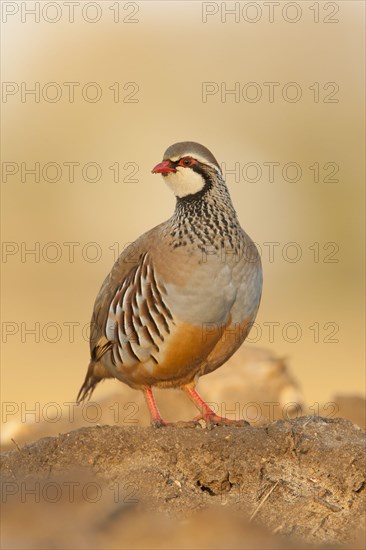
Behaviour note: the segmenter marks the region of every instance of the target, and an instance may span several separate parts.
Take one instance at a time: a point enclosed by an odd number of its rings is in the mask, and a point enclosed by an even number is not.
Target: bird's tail
[[[83,385],[80,389],[76,399],[77,403],[90,399],[95,388],[98,383],[105,378],[113,378],[113,376],[103,365],[100,361],[101,357],[108,351],[111,349],[113,344],[104,337],[102,337],[97,342],[92,351],[91,358]]]
[[[77,403],[87,400],[88,401],[91,397],[96,386],[100,381],[106,378],[113,378],[113,375],[99,362],[92,359],[89,364],[89,365],[85,379],[80,389],[76,399]]]
[[[77,403],[81,403],[83,401],[89,401],[96,386],[101,379],[95,375],[95,363],[91,361],[89,365],[85,379],[78,393],[76,400]]]

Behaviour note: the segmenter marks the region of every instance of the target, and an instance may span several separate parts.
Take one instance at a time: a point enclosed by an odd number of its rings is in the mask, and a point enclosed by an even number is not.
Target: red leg
[[[151,419],[151,424],[155,427],[160,427],[166,425],[166,422],[162,418],[157,406],[155,400],[151,387],[147,385],[143,391],[144,395],[149,411]]]
[[[156,404],[152,389],[150,386],[146,386],[143,391],[146,402],[150,413],[152,426],[157,428],[162,427],[168,426],[183,427],[194,427],[199,425],[197,421],[181,422],[172,423],[164,421],[162,417]]]
[[[191,400],[201,413],[194,420],[196,421],[201,420],[205,421],[208,429],[212,429],[216,425],[223,425],[246,426],[250,424],[243,419],[239,420],[232,420],[218,415],[212,410],[192,387],[188,386],[183,386],[182,388],[187,394]]]

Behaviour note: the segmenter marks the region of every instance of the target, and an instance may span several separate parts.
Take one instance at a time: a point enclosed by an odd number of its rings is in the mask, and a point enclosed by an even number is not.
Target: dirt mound
[[[308,545],[334,547],[341,545],[359,547],[362,538],[366,489],[365,454],[365,433],[347,420],[303,417],[291,421],[280,420],[260,427],[222,427],[211,430],[196,428],[167,428],[158,430],[150,428],[107,426],[82,428],[69,433],[47,438],[2,455],[1,466],[3,481],[3,548],[304,548]]]

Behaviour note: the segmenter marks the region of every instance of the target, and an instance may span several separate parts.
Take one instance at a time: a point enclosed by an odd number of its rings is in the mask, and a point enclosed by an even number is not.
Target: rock
[[[303,417],[288,421],[280,420],[258,427],[222,427],[211,430],[196,428],[167,428],[159,429],[135,427],[101,426],[83,428],[55,437],[50,437],[3,454],[1,458],[3,513],[2,537],[5,548],[271,548],[344,547],[361,548],[360,541],[364,532],[364,512],[366,489],[365,454],[365,432],[347,420]]]

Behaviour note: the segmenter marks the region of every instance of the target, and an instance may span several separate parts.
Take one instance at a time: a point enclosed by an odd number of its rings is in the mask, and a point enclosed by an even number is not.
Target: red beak
[[[164,174],[177,171],[176,169],[170,160],[165,160],[153,167],[152,173],[159,173]]]

